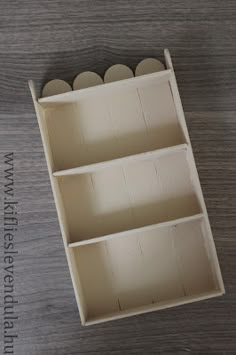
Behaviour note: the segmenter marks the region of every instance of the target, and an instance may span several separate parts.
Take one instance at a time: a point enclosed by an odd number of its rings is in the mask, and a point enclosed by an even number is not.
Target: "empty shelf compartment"
[[[143,161],[132,161],[124,166],[112,167],[86,174],[57,177],[62,197],[69,233],[68,242],[75,242],[141,227],[197,214],[202,212],[197,199],[192,181],[187,159],[187,151],[184,150],[156,158],[153,157]]]
[[[204,219],[178,224],[174,226],[160,228],[147,232],[137,232],[127,237],[119,237],[101,242],[73,248],[77,269],[80,279],[88,320],[98,317],[115,316],[121,312],[136,310],[141,306],[145,312],[145,307],[162,305],[181,301],[183,304],[185,299],[193,299],[201,295],[213,292],[219,292],[219,288],[211,262],[211,254],[208,249]]]
[[[121,91],[114,90],[101,96],[97,95],[81,98],[77,101],[65,104],[54,104],[45,108],[45,119],[55,171],[77,167],[109,160],[185,143],[184,137],[178,119],[169,82],[164,82],[152,84],[136,89],[125,88]]]

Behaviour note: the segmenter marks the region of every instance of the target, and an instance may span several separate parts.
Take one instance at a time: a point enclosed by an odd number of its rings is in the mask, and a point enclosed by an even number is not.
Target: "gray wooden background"
[[[15,240],[19,253],[16,260],[15,289],[19,303],[16,308],[19,319],[16,323],[19,338],[15,343],[15,355],[125,354],[236,354],[236,120],[236,0],[214,0],[119,0],[115,1],[103,0],[52,0],[0,0],[0,126],[1,182],[3,178],[3,154],[13,151],[15,155],[15,195],[19,202],[19,230]],[[102,75],[109,65],[117,63],[129,64],[132,68],[144,57],[151,56],[163,59],[163,47],[169,48],[172,55],[200,177],[213,231],[227,293],[224,297],[90,327],[81,327],[61,237],[38,127],[27,83],[28,78],[36,80],[39,88],[47,80],[55,78],[67,79],[70,83],[78,73],[85,70],[94,70]]]

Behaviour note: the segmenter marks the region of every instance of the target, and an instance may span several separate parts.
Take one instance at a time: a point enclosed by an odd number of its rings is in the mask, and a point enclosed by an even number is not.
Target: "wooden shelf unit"
[[[38,120],[65,248],[82,324],[87,325],[178,305],[224,294],[224,287],[204,200],[197,172],[169,51],[164,50],[166,68],[160,71],[59,94],[38,99],[32,80],[29,83]]]

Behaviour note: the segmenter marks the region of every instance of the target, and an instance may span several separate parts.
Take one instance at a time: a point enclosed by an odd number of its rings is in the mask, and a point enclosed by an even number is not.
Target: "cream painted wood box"
[[[106,73],[103,81],[97,74],[90,72],[83,73],[76,78],[73,92],[67,83],[58,80],[47,83],[43,91],[43,98],[37,99],[32,80],[29,83],[38,120],[69,266],[82,323],[87,325],[179,305],[224,294],[224,288],[208,217],[197,172],[169,51],[164,50],[166,70],[159,61],[152,59],[143,60],[136,68],[136,78],[128,67],[121,65],[112,66]]]

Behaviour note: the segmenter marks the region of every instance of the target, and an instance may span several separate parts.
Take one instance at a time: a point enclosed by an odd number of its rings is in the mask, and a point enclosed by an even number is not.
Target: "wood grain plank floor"
[[[236,0],[217,1],[213,0],[168,0],[164,1],[124,0],[111,1],[73,0],[22,0],[0,1],[0,143],[1,195],[3,180],[3,157],[5,153],[15,152],[15,195],[19,202],[19,226],[16,243],[19,253],[16,261],[15,290],[19,303],[16,308],[19,319],[16,323],[19,337],[15,344],[15,354],[20,355],[125,354],[236,354],[236,66]],[[224,297],[90,327],[81,327],[62,242],[38,127],[26,79],[37,80],[39,90],[44,82],[53,78],[67,79],[71,83],[76,74],[84,70],[93,70],[102,74],[110,64],[123,63],[133,67],[144,57],[151,56],[163,58],[163,47],[169,48],[172,55],[200,177],[212,227],[227,293]]]

